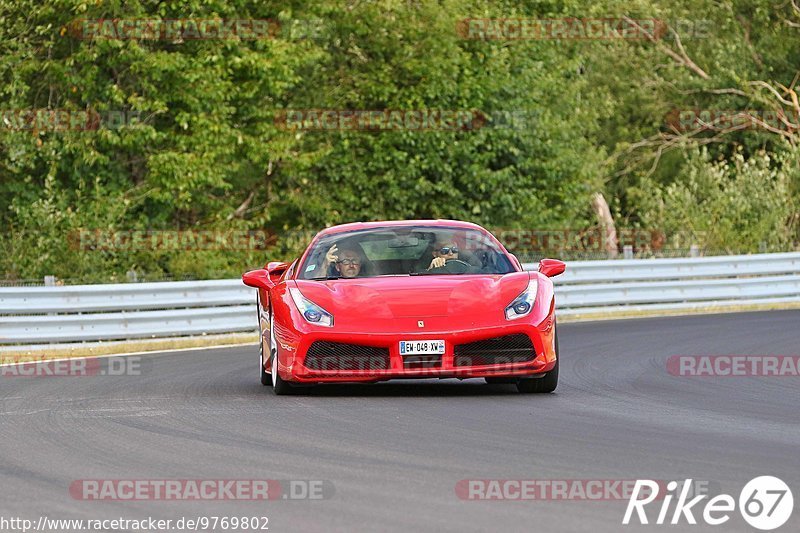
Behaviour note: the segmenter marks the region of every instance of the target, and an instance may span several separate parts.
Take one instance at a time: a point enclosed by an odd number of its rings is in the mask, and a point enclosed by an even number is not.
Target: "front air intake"
[[[330,371],[385,370],[390,368],[389,348],[368,346],[327,341],[314,341],[307,351],[304,363],[305,367],[312,370]]]
[[[526,334],[513,334],[462,344],[456,345],[454,349],[454,366],[479,366],[518,363],[532,361],[537,356],[531,339]]]

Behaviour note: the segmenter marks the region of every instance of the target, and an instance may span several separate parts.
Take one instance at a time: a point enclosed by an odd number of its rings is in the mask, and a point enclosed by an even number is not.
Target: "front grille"
[[[404,356],[403,360],[404,364],[404,368],[408,369],[431,368],[441,368],[442,364],[442,356],[438,354],[436,355],[412,355]]]
[[[384,370],[390,368],[389,348],[376,347],[327,341],[315,341],[310,345],[305,358],[304,365],[311,370]]]
[[[473,366],[506,364],[532,361],[536,356],[535,350],[530,338],[524,334],[512,334],[478,341],[465,344],[456,345],[454,349],[454,366]]]

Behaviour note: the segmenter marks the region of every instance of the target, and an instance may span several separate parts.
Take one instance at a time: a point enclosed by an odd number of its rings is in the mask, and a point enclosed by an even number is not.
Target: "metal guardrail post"
[[[634,256],[633,251],[633,246],[631,245],[624,245],[623,248],[623,255],[624,259],[633,259]]]

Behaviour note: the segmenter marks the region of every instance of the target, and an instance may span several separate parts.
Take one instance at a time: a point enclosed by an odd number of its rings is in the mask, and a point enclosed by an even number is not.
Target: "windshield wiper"
[[[410,272],[409,275],[412,276],[421,276],[426,275],[430,276],[441,275],[454,275],[475,274],[482,274],[479,272],[470,272],[468,271],[456,273],[450,272],[440,272],[422,271],[420,272]]]
[[[323,276],[319,277],[310,278],[308,279],[316,281],[331,280],[336,280],[341,278],[341,276]]]

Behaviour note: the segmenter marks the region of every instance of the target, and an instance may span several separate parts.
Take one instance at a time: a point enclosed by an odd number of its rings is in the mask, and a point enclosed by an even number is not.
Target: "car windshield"
[[[334,234],[319,239],[312,247],[299,271],[299,279],[358,278],[396,275],[506,274],[515,270],[508,257],[488,234],[475,229],[440,227],[404,226],[400,227],[388,227]]]

